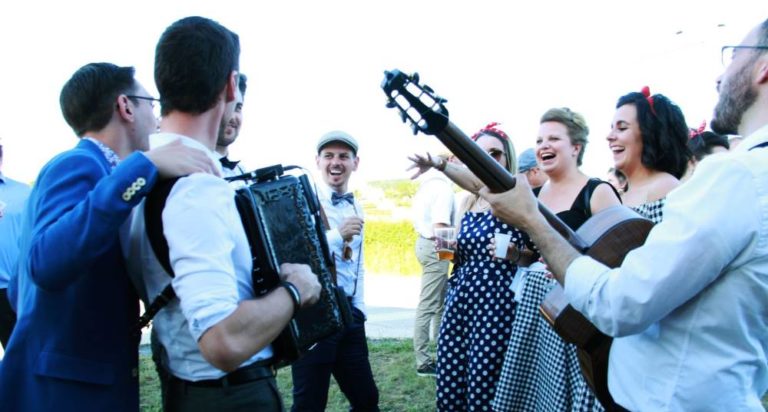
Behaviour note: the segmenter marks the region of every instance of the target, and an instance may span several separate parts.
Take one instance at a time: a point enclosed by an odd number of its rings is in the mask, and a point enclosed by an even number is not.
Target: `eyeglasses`
[[[498,161],[503,157],[505,153],[501,150],[493,148],[493,149],[488,150],[487,153],[492,157]]]
[[[155,117],[159,119],[161,116],[160,110],[160,106],[155,104],[155,102],[160,102],[160,99],[148,96],[130,95],[126,95],[127,98],[145,100],[149,102],[150,106],[153,110]]]
[[[768,50],[768,46],[756,46],[740,45],[738,46],[723,46],[721,50],[721,61],[724,67],[726,67],[732,62],[735,55],[736,50],[741,49],[749,49],[764,50]]]
[[[126,95],[127,98],[136,99],[146,100],[150,102],[151,103],[149,103],[151,107],[155,107],[155,102],[160,102],[160,99],[148,96],[128,95]]]

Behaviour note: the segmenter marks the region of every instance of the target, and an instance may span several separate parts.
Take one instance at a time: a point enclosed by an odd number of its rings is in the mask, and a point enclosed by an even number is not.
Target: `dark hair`
[[[239,73],[238,78],[238,87],[240,91],[244,98],[246,92],[247,86],[247,77],[244,73]]]
[[[610,167],[608,171],[609,173],[614,175],[616,178],[620,186],[618,189],[623,192],[626,192],[628,189],[628,180],[625,174],[620,170],[613,167]]]
[[[637,119],[643,143],[641,158],[642,164],[651,169],[666,172],[679,179],[684,175],[691,155],[687,145],[688,135],[688,128],[683,114],[680,108],[665,96],[661,94],[656,94],[647,99],[641,92],[633,92],[619,98],[616,109],[628,104],[633,104],[637,111]],[[648,100],[653,99],[653,109]]]
[[[726,150],[730,148],[729,142],[725,136],[709,131],[705,131],[696,135],[688,140],[688,147],[696,161],[700,161],[705,157],[712,154],[714,148],[719,146],[725,148]]]
[[[115,101],[120,94],[136,92],[135,71],[133,67],[120,67],[110,63],[90,63],[77,70],[62,88],[60,95],[60,105],[64,119],[73,130],[77,136],[82,137],[88,132],[102,130],[111,120],[115,107]]]
[[[205,112],[215,105],[220,93],[224,89],[232,71],[237,71],[239,67],[239,39],[237,35],[215,21],[206,18],[194,16],[181,19],[169,26],[161,36],[156,48],[154,73],[156,85],[161,96],[162,115],[166,115],[173,110],[191,114],[199,114]]]
[[[579,153],[577,157],[577,165],[581,166],[588,139],[589,130],[585,118],[580,114],[566,107],[549,109],[541,118],[540,123],[549,122],[556,122],[566,126],[571,145],[581,145]]]

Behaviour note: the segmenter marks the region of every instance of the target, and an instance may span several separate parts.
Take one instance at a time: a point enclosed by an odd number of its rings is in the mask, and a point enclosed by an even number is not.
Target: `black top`
[[[570,209],[562,211],[556,214],[565,224],[575,231],[592,216],[590,202],[595,189],[602,184],[608,184],[613,190],[619,200],[621,198],[613,187],[608,182],[595,178],[590,178],[574,200]],[[538,197],[541,187],[532,190],[534,195]]]

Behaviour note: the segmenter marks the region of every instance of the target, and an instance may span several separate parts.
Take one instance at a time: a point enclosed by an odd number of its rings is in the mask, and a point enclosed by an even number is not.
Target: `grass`
[[[412,343],[412,339],[376,339],[369,341],[370,359],[380,398],[379,406],[382,411],[422,412],[435,410],[435,382],[434,378],[416,376]],[[159,385],[152,361],[149,355],[141,355],[140,363],[141,411],[161,411]],[[277,381],[285,406],[289,409],[292,403],[292,381],[289,367],[278,371]],[[329,393],[329,400],[326,411],[348,411],[348,403],[333,380]]]

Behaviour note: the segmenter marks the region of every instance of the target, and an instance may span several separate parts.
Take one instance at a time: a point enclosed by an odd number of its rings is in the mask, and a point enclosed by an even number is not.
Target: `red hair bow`
[[[689,139],[692,139],[699,135],[700,135],[705,131],[706,125],[706,120],[703,120],[698,129],[690,129],[689,135]]]
[[[654,106],[654,101],[649,88],[648,86],[644,86],[643,88],[642,86],[641,92],[645,97],[649,104],[651,109],[651,111],[656,117],[656,114]]]
[[[474,134],[471,138],[475,142],[480,136],[486,132],[490,132],[497,135],[506,140],[510,140],[506,133],[500,129],[496,128],[500,123],[496,122],[492,122],[487,125]]]

